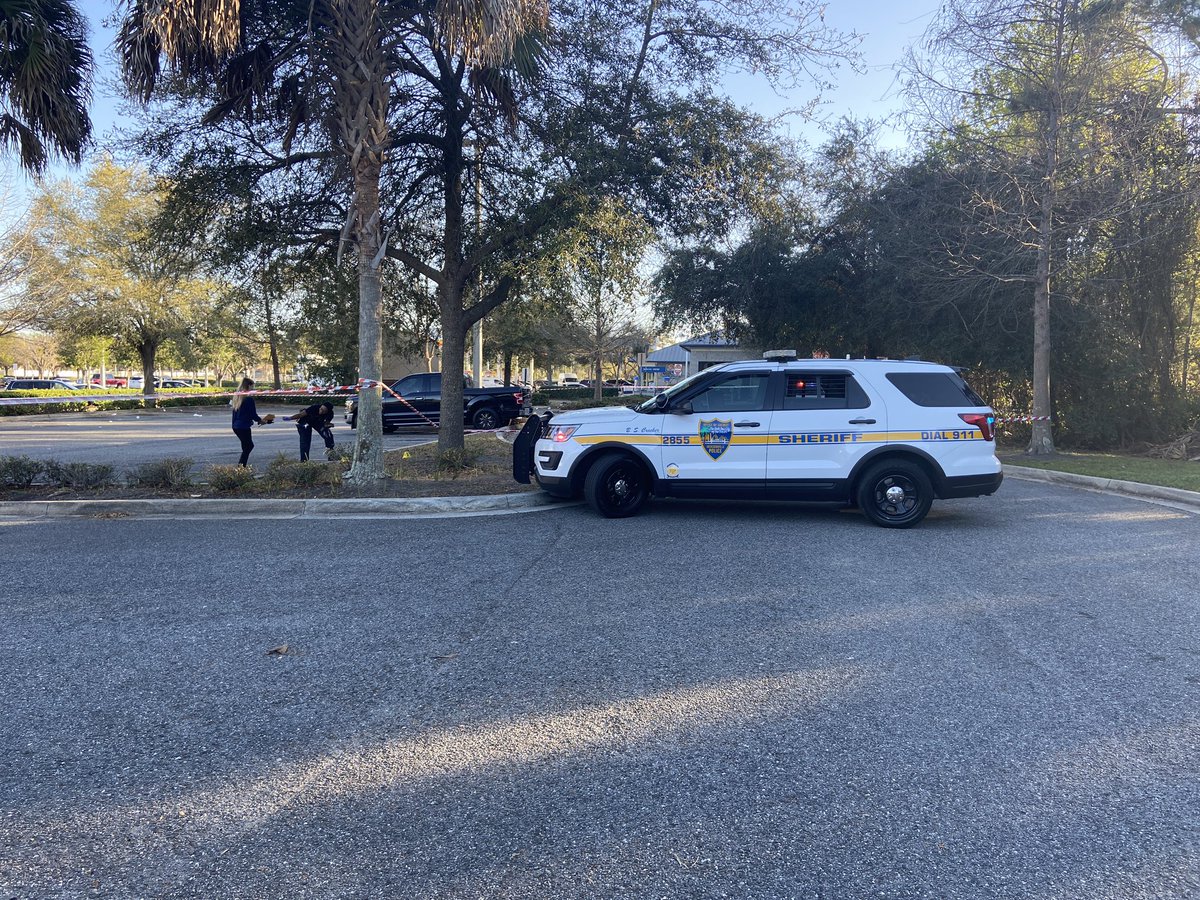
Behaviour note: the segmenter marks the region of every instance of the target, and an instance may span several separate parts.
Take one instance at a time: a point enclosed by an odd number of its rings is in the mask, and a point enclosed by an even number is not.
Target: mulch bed
[[[175,489],[152,489],[141,486],[119,485],[93,489],[77,489],[39,484],[28,488],[0,488],[0,501],[187,498],[206,499],[227,499],[394,498],[514,494],[538,490],[537,486],[519,484],[512,479],[512,447],[489,433],[467,436],[469,464],[463,469],[439,469],[435,445],[428,445],[390,452],[387,457],[387,467],[392,477],[367,485],[343,483],[305,487],[274,485],[262,477],[238,490],[218,491],[205,484],[197,483]],[[343,471],[347,468],[343,463],[320,463]]]

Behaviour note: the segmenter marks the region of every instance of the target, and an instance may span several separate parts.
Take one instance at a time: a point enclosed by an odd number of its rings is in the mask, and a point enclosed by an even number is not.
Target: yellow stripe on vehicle
[[[976,429],[952,429],[948,430],[882,432],[787,432],[775,434],[734,433],[728,443],[738,445],[780,445],[787,446],[903,442],[909,443],[982,440],[982,433]],[[642,445],[687,446],[704,446],[698,434],[602,434],[577,436],[571,439],[584,446],[608,442]]]
[[[911,442],[938,441],[982,440],[982,432],[977,429],[951,429],[947,430],[912,431],[908,432],[891,432],[888,437],[889,441],[907,441]]]
[[[643,445],[657,445],[661,443],[661,436],[653,434],[605,434],[601,435],[588,435],[572,437],[574,441],[581,444],[588,445],[609,442]]]

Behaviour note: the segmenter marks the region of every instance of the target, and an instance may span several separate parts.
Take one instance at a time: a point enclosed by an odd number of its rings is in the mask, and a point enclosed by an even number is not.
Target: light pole
[[[481,215],[482,211],[482,158],[487,142],[476,138],[464,140],[464,145],[472,147],[476,151],[475,164],[475,210],[476,240],[477,244],[481,241],[482,229]],[[472,325],[472,372],[473,384],[477,388],[482,386],[483,353],[483,332],[482,317]],[[476,278],[476,302],[482,299],[483,288],[481,267],[477,267]]]

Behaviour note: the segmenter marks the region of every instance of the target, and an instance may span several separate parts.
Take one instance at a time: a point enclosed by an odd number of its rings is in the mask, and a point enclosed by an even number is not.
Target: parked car
[[[156,388],[187,388],[193,386],[190,381],[179,379],[160,379],[156,378],[154,383]]]
[[[128,379],[112,375],[107,375],[102,385],[109,388],[122,387],[127,387]],[[97,373],[92,375],[91,384],[94,386],[102,386],[101,374]]]
[[[583,496],[604,517],[623,517],[635,514],[651,496],[812,501],[858,507],[871,522],[885,527],[908,528],[923,520],[934,499],[977,497],[994,493],[1003,481],[1002,467],[995,454],[995,415],[952,367],[922,361],[799,359],[790,351],[771,351],[763,359],[729,363],[704,370],[633,408],[613,407],[563,412],[555,416],[532,417],[513,444],[514,479],[527,484],[532,474],[549,494],[562,497]]]
[[[440,423],[440,403],[441,373],[418,373],[401,379],[390,386],[383,396],[383,431],[390,433],[403,426],[428,426]],[[502,427],[521,414],[525,398],[524,390],[512,387],[494,388],[464,388],[464,421],[468,427],[484,430]],[[345,420],[353,429],[357,424],[357,396],[346,402]],[[403,398],[398,400],[392,392]]]
[[[73,383],[58,379],[9,378],[4,384],[3,390],[77,390],[77,386]]]

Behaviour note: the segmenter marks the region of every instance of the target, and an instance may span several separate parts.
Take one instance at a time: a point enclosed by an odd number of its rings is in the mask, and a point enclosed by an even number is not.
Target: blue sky
[[[883,120],[893,117],[900,105],[895,68],[909,46],[918,42],[940,6],[935,0],[831,0],[826,7],[825,20],[836,30],[859,33],[862,39],[860,73],[844,65],[831,75],[835,88],[825,93],[811,120],[794,117],[787,121],[790,132],[815,144],[821,140],[823,124],[832,124],[844,117]],[[732,96],[770,117],[809,102],[815,93],[803,84],[788,96],[776,96],[762,78],[746,76],[726,81]],[[881,141],[896,148],[906,142],[898,126],[882,129]]]
[[[862,72],[856,72],[845,65],[831,75],[837,86],[825,95],[811,122],[794,115],[784,121],[786,129],[814,145],[822,140],[821,122],[832,123],[844,116],[885,119],[899,107],[894,68],[908,45],[918,40],[938,7],[936,0],[830,0],[825,11],[826,21],[836,29],[861,34]],[[103,26],[103,20],[112,14],[113,0],[81,0],[80,6],[91,22],[93,51],[99,68],[91,110],[98,147],[103,150],[107,137],[121,116],[122,101],[114,81],[112,54],[113,31]],[[762,78],[747,75],[725,80],[725,88],[735,100],[750,105],[765,116],[776,116],[809,103],[815,93],[809,85],[803,85],[786,95],[778,96]],[[905,138],[898,128],[884,128],[880,137],[887,145],[902,146]],[[76,173],[66,166],[57,166],[49,173],[52,178],[75,177]],[[10,173],[19,182],[24,180],[22,175]],[[15,184],[19,191],[27,185]]]

